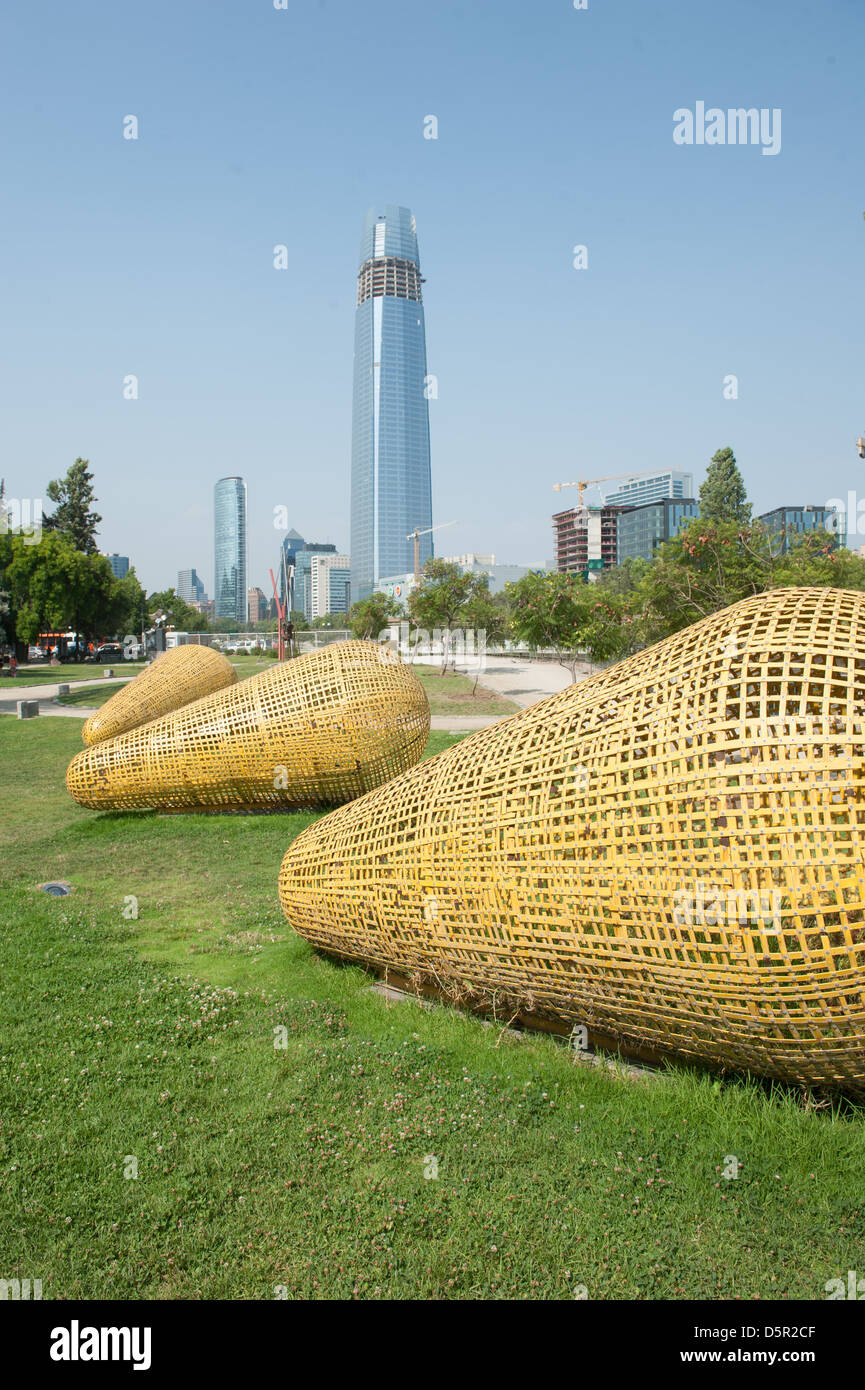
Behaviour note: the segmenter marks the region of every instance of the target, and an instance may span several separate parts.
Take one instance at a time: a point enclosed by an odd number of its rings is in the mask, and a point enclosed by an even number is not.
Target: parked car
[[[38,662],[48,660],[48,652],[38,646],[29,646],[27,658],[28,662]]]
[[[115,642],[102,643],[97,649],[96,654],[96,660],[100,662],[110,660],[122,660],[124,657],[124,649],[122,644]]]

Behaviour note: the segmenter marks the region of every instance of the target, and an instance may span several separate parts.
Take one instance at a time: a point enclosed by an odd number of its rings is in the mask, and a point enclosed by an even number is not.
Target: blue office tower
[[[355,332],[351,501],[351,601],[369,597],[380,577],[405,573],[413,568],[414,544],[407,537],[416,527],[423,531],[432,526],[431,486],[425,326],[415,219],[408,208],[387,204],[381,212],[372,207],[365,217],[360,255]],[[433,555],[432,535],[420,536],[420,567]]]
[[[247,581],[247,502],[245,481],[239,477],[227,477],[218,481],[214,490],[214,542],[215,568],[214,585],[215,617],[228,619],[241,625],[246,625],[248,608]]]

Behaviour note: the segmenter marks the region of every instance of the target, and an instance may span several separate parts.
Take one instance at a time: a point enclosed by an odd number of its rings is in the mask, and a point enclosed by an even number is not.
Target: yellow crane
[[[409,533],[406,539],[414,541],[414,580],[416,586],[419,580],[419,537],[459,523],[455,521],[451,522],[442,524],[424,529],[415,528],[413,532]]]
[[[587,480],[583,479],[573,482],[555,483],[552,490],[558,491],[570,487],[578,487],[578,507],[583,508],[583,491],[590,486],[594,486],[606,481],[627,478],[637,478],[653,476],[659,471],[655,469],[636,473],[628,472],[611,475],[605,475],[598,478]]]

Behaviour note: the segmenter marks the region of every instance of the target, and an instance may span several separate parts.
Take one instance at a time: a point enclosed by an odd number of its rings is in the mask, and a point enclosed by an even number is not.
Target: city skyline
[[[849,303],[865,247],[858,183],[860,119],[856,60],[865,32],[865,15],[848,4],[731,0],[709,44],[703,5],[672,0],[657,13],[634,0],[587,10],[503,0],[490,15],[448,0],[430,10],[391,0],[376,11],[392,43],[386,102],[371,101],[368,78],[380,62],[377,32],[348,0],[284,11],[214,2],[203,25],[198,10],[155,0],[142,14],[93,0],[85,48],[74,11],[60,6],[46,30],[38,7],[20,7],[2,21],[19,57],[0,93],[0,117],[18,133],[4,148],[8,317],[17,327],[0,347],[10,497],[38,498],[79,453],[94,469],[102,550],[128,553],[148,591],[164,588],[185,564],[210,575],[214,556],[187,538],[210,536],[212,480],[240,468],[247,480],[251,577],[267,591],[267,568],[279,549],[273,509],[283,504],[298,527],[350,554],[347,476],[351,438],[351,324],[356,310],[354,241],[359,213],[376,197],[411,207],[421,228],[423,268],[435,301],[426,344],[439,395],[430,400],[435,518],[459,520],[447,549],[496,553],[503,562],[542,563],[550,554],[551,483],[618,472],[667,467],[694,473],[695,491],[716,448],[733,446],[757,515],[778,504],[865,493],[854,440],[863,429],[859,331]],[[676,144],[674,112],[698,106],[783,111],[783,146],[772,159],[746,145]],[[63,223],[61,255],[33,230]],[[124,117],[137,116],[137,139],[125,138]]]

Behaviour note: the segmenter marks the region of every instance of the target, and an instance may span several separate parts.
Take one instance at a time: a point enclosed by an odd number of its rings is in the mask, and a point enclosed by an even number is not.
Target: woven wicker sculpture
[[[162,654],[112,697],[83,724],[82,737],[86,744],[92,745],[137,727],[171,712],[199,698],[227,687],[237,681],[237,673],[226,657],[208,647],[190,644],[180,646]]]
[[[280,896],[288,921],[314,944],[342,955],[499,996],[499,1001],[617,1039],[625,1049],[683,1056],[799,1082],[865,1091],[865,594],[825,589],[784,589],[748,599],[472,737],[304,831],[286,853],[280,876]]]
[[[73,759],[67,771],[67,788],[77,802],[95,809],[283,808],[339,805],[413,766],[422,755],[430,728],[429,706],[423,688],[410,668],[389,660],[381,647],[368,641],[334,644],[270,669],[135,730],[85,750]]]

